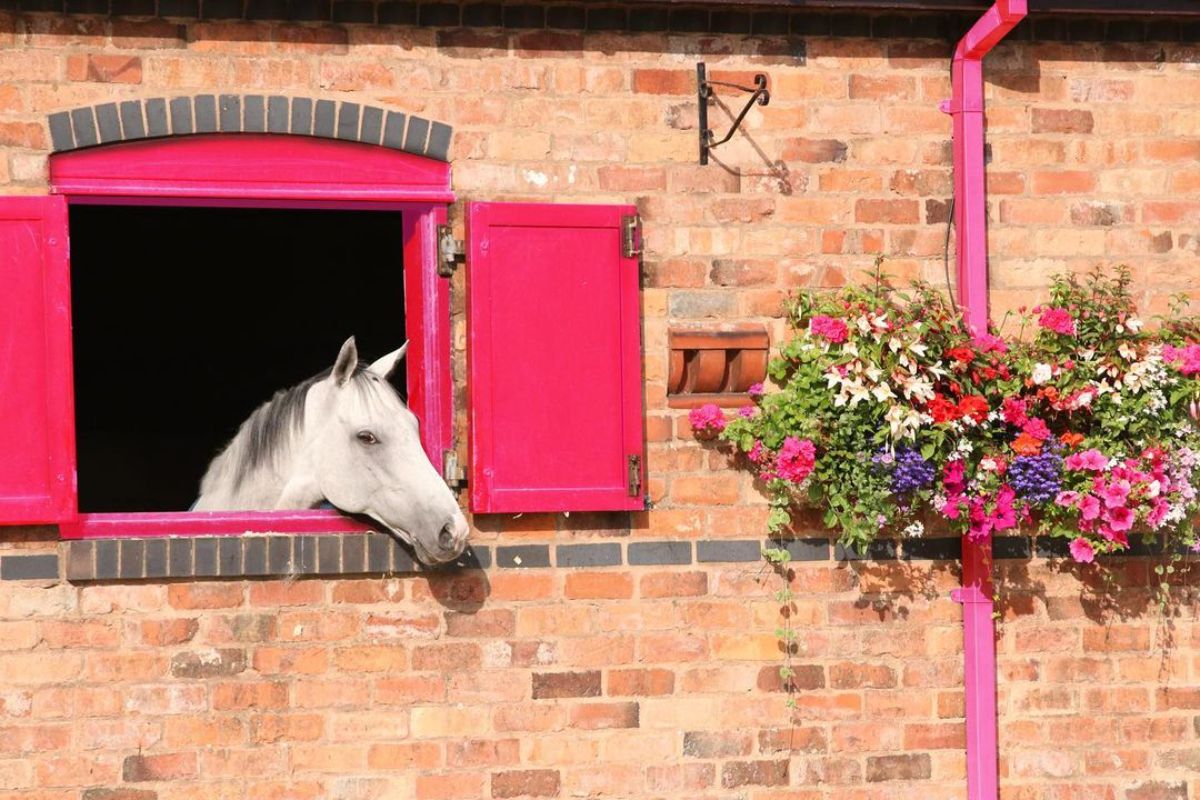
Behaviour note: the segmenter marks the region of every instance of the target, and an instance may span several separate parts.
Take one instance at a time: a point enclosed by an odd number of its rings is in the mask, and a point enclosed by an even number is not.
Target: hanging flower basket
[[[804,504],[824,511],[824,523],[860,552],[881,533],[921,536],[923,515],[938,514],[956,531],[977,538],[1018,528],[1066,538],[1077,562],[1128,548],[1131,535],[1165,536],[1169,545],[1198,546],[1191,523],[1198,506],[1200,363],[1200,320],[1183,316],[1181,301],[1150,332],[1137,317],[1128,270],[1053,278],[1049,302],[1005,319],[999,330],[970,335],[947,295],[919,282],[902,292],[888,285],[878,262],[868,284],[829,293],[803,293],[789,302],[788,314],[794,333],[769,368],[777,391],[752,393],[757,403],[729,419],[715,405],[694,409],[689,416],[696,435],[731,443],[763,483],[772,505],[769,527],[776,534],[790,525],[792,508]]]

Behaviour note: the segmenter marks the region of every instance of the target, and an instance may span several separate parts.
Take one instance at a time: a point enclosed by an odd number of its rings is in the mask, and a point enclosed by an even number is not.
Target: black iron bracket
[[[770,100],[770,95],[767,85],[767,76],[761,72],[754,76],[755,87],[748,87],[726,82],[708,80],[706,73],[706,65],[700,61],[697,65],[697,82],[699,121],[698,125],[700,165],[708,164],[710,151],[730,140],[741,124],[751,107],[756,103],[761,106],[766,106]],[[721,86],[751,93],[750,97],[723,138],[716,140],[713,132],[708,126],[708,103],[715,95],[713,86]]]

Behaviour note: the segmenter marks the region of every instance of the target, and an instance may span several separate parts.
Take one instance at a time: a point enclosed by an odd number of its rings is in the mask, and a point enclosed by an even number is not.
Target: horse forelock
[[[332,370],[328,369],[296,385],[280,391],[254,411],[244,424],[235,439],[241,439],[241,447],[230,447],[231,454],[236,454],[238,459],[233,471],[235,488],[254,470],[272,462],[278,457],[292,436],[298,433],[303,425],[309,390],[316,384],[330,376]],[[367,362],[359,362],[349,380],[349,385],[364,399],[370,394],[382,390],[393,392],[403,402],[403,398],[387,380],[369,371]]]

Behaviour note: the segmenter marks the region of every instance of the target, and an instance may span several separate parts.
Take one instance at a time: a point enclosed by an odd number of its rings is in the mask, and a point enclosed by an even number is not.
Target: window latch
[[[642,234],[640,220],[637,215],[624,215],[621,219],[621,255],[625,258],[633,258],[641,255],[643,251]]]
[[[449,225],[438,225],[437,229],[438,249],[439,254],[437,270],[440,277],[452,277],[459,263],[465,261],[465,250],[463,241],[454,239],[451,229]]]

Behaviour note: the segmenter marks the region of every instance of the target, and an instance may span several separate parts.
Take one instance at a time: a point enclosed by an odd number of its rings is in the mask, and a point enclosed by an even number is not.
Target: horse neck
[[[279,432],[280,439],[273,445],[271,455],[258,464],[242,467],[249,451],[253,416],[241,426],[224,451],[211,464],[201,483],[201,493],[194,510],[214,509],[271,510],[276,508],[289,482],[303,471],[303,457],[305,438],[304,421],[302,417],[299,425],[286,425]]]

